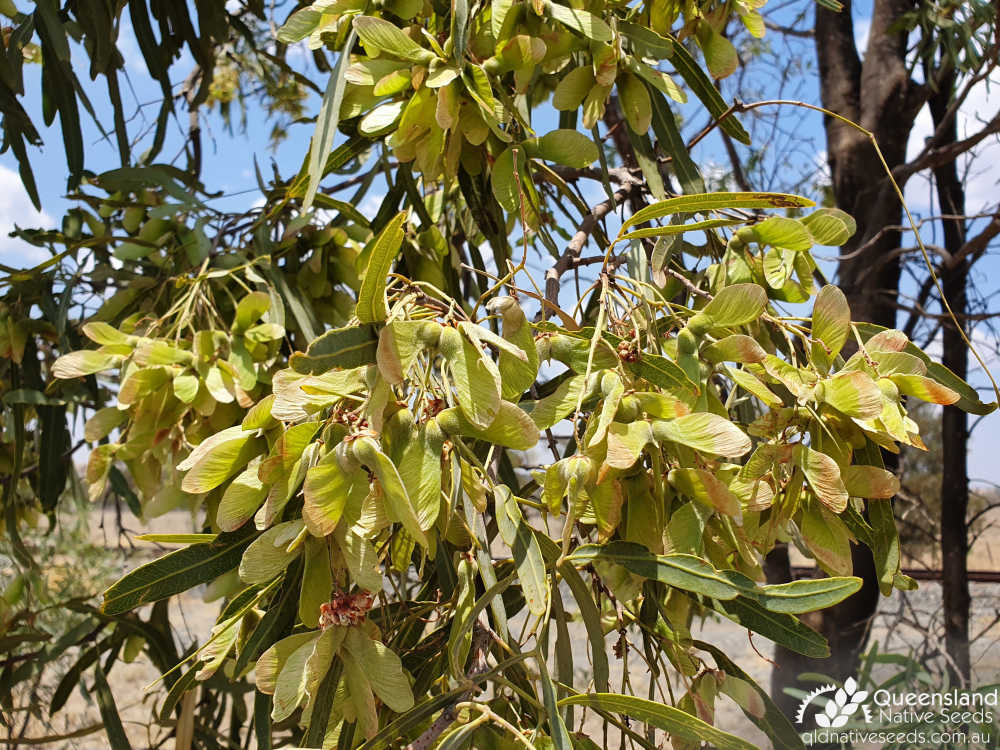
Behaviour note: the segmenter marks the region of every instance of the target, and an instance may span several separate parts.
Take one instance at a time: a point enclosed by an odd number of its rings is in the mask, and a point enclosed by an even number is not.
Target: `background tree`
[[[755,39],[741,42],[749,61],[758,52],[774,66],[754,72],[751,63],[735,94],[744,101],[762,97],[759,80],[789,89],[811,76],[801,59],[816,56],[819,99],[823,106],[860,124],[873,133],[898,184],[903,188],[915,178],[931,180],[937,193],[932,215],[921,219],[921,226],[932,234],[942,230],[951,250],[934,245],[930,255],[952,309],[963,325],[988,322],[988,288],[969,309],[964,293],[973,265],[951,260],[953,251],[964,260],[982,259],[996,236],[995,206],[977,206],[967,218],[961,189],[977,150],[998,131],[997,110],[979,112],[980,122],[969,120],[960,136],[957,124],[972,92],[989,80],[996,66],[995,7],[990,3],[874,3],[869,7],[844,4],[843,11],[817,5],[814,17],[809,4],[783,5],[764,21],[783,37],[783,46],[761,50]],[[826,117],[825,132],[832,203],[855,215],[860,231],[843,247],[837,266],[837,281],[868,320],[903,330],[927,344],[939,335],[951,350],[944,363],[964,378],[968,375],[968,346],[950,321],[917,243],[909,234],[892,183],[876,176],[885,170],[868,136],[837,118]],[[968,682],[968,586],[964,568],[968,550],[966,518],[968,436],[962,419],[946,408],[948,481],[943,486],[940,507],[942,529],[947,528],[944,581],[948,656],[955,677]],[[795,155],[819,146],[803,138],[804,115],[754,114],[754,144],[778,141],[783,149],[753,145],[749,162],[727,143],[734,165],[734,182],[784,188],[814,179],[811,158]],[[868,570],[867,584],[858,595],[822,615],[821,630],[833,639],[834,675],[843,678],[854,673],[878,599],[874,574],[864,547],[855,547],[857,571]],[[804,672],[821,666],[780,651],[773,690],[777,697]],[[926,106],[933,124],[932,135],[915,149],[911,142],[917,117]],[[770,559],[774,580],[786,580],[791,573],[783,549]],[[863,57],[856,45],[862,27],[868,27]],[[791,98],[813,99],[802,82]],[[793,711],[796,699],[786,694],[782,706]],[[966,229],[974,235],[975,242],[959,241]]]

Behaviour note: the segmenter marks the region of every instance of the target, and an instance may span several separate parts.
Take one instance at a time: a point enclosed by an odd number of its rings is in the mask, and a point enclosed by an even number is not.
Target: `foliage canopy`
[[[202,533],[148,537],[179,548],[131,571],[106,591],[100,609],[77,603],[102,635],[74,677],[92,666],[111,743],[122,743],[105,677],[124,646],[139,644],[166,674],[157,715],[179,733],[195,711],[199,746],[226,745],[207,729],[226,711],[231,737],[311,747],[595,747],[595,725],[654,748],[658,729],[680,747],[746,748],[751,744],[712,726],[716,699],[726,695],[783,747],[801,746],[797,733],[759,686],[717,646],[692,639],[691,623],[711,612],[800,653],[822,657],[828,644],[796,616],[838,603],[861,586],[851,568],[851,541],[873,549],[882,593],[915,585],[902,574],[890,500],[899,483],[882,465],[881,451],[922,445],[905,396],[987,412],[975,391],[896,332],[852,320],[844,294],[822,281],[811,248],[844,243],[855,231],[850,216],[800,196],[772,193],[708,193],[678,131],[672,104],[695,97],[731,139],[748,137],[712,82],[736,69],[737,52],[723,33],[733,14],[756,36],[764,33],[757,3],[476,2],[324,0],[296,7],[276,33],[281,46],[303,42],[329,65],[311,147],[296,175],[261,182],[264,205],[237,214],[214,209],[192,161],[185,170],[156,162],[162,119],[145,154],[134,156],[117,117],[123,167],[97,175],[86,173],[74,132],[77,98],[67,40],[78,40],[113,92],[121,58],[101,22],[118,23],[103,3],[39,1],[8,38],[4,129],[31,192],[25,145],[36,137],[16,97],[22,61],[37,33],[51,118],[60,114],[76,206],[58,231],[21,232],[23,238],[54,251],[53,260],[3,281],[4,504],[7,538],[25,576],[36,568],[18,530],[80,488],[70,461],[70,417],[86,416],[86,491],[92,500],[115,494],[141,518],[188,508],[203,522]],[[256,4],[130,2],[130,19],[153,78],[165,81],[171,55],[187,47],[200,68],[187,94],[191,109],[221,94],[237,59],[241,75],[304,77],[270,49],[264,9]],[[226,598],[212,635],[191,654],[176,654],[164,602],[203,583]],[[828,578],[764,586],[761,556],[789,539],[813,556]],[[4,638],[32,640],[29,620],[4,616]],[[571,305],[559,300],[562,277],[572,271],[584,284]],[[362,198],[383,183],[386,192],[374,217],[358,210]],[[348,175],[349,201],[322,187],[330,174]],[[609,637],[626,676],[613,685]],[[607,194],[592,206],[580,186],[588,182]],[[584,678],[572,639],[586,636]],[[199,703],[183,699],[201,682]]]

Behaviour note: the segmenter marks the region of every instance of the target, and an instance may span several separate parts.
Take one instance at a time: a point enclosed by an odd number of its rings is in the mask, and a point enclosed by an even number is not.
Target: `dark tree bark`
[[[905,163],[907,143],[917,114],[927,97],[924,89],[909,77],[906,65],[907,34],[893,29],[902,14],[913,9],[914,0],[874,0],[868,46],[862,61],[855,44],[852,3],[848,0],[840,13],[816,6],[815,39],[819,70],[822,105],[874,133],[890,170]],[[896,300],[900,276],[900,260],[890,252],[900,246],[900,232],[886,229],[901,224],[902,210],[873,144],[864,134],[837,119],[826,116],[825,123],[829,167],[837,206],[853,216],[859,226],[856,234],[842,249],[837,279],[851,306],[852,318],[894,328],[896,321]],[[827,660],[814,660],[780,648],[776,651],[772,687],[772,696],[787,714],[793,716],[797,701],[784,693],[784,688],[798,685],[798,674],[816,671],[841,680],[853,675],[867,639],[868,625],[876,610],[879,596],[874,561],[868,548],[856,546],[852,550],[854,572],[864,580],[860,591],[833,608],[812,615],[805,622],[820,631],[830,643],[831,655]],[[776,581],[790,579],[787,561],[779,557],[768,561],[768,575]],[[887,468],[895,469],[888,455]]]
[[[968,433],[966,412],[947,405],[942,412],[942,455],[941,512],[942,586],[944,616],[945,648],[949,658],[949,672],[954,682],[967,685],[970,678],[969,625],[970,596],[967,572],[968,539],[967,516],[969,489],[967,465]],[[967,280],[970,259],[959,257],[966,242],[966,228],[963,218],[942,221],[944,247],[954,260],[943,263],[942,289],[961,325],[967,310]],[[960,216],[965,214],[965,191],[954,160],[935,169],[934,177],[941,214]],[[936,131],[941,128],[943,143],[954,143],[959,139],[954,115],[945,121],[955,86],[955,77],[952,73],[928,103]],[[968,372],[968,349],[960,331],[951,320],[945,320],[942,325],[943,350],[941,362],[964,380]]]

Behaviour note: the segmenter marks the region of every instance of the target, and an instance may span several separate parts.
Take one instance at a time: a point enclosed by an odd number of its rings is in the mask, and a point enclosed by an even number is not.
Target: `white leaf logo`
[[[869,721],[868,708],[862,704],[868,698],[868,691],[860,690],[856,681],[852,678],[848,678],[844,683],[843,687],[837,688],[833,685],[818,688],[807,696],[800,705],[796,720],[801,724],[804,719],[804,714],[808,705],[825,693],[833,693],[832,697],[828,698],[822,710],[813,717],[817,725],[822,728],[837,728],[845,726],[850,718],[863,708],[865,722]]]

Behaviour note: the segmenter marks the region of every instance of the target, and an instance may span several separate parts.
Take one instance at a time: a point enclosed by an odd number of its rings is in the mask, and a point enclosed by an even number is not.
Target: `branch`
[[[469,688],[458,696],[447,706],[433,723],[413,742],[407,745],[405,750],[428,750],[451,725],[457,717],[456,706],[470,699],[473,693],[473,688]],[[479,620],[473,627],[471,650],[472,660],[466,675],[467,680],[473,680],[487,671],[487,657],[489,650],[488,646],[494,635],[490,629]]]
[[[600,182],[604,181],[604,174],[601,170],[594,168],[576,168],[553,164],[548,167],[566,182],[582,179],[588,179]],[[622,167],[608,168],[607,175],[609,181],[619,184],[626,184],[637,181],[629,169]],[[545,176],[543,171],[541,176]]]
[[[785,26],[775,23],[765,18],[764,23],[766,28],[787,36],[812,39],[815,35],[813,29],[798,29],[793,27]]]
[[[545,275],[545,300],[553,307],[558,308],[558,300],[561,276],[577,264],[583,248],[588,238],[602,219],[613,210],[615,205],[626,200],[641,186],[637,183],[630,183],[614,193],[613,199],[610,198],[594,206],[581,222],[577,231],[571,239],[563,253]],[[543,312],[544,318],[549,316]]]
[[[914,174],[929,168],[933,169],[953,161],[979,144],[989,136],[1000,132],[1000,111],[976,134],[964,139],[941,146],[925,148],[923,152],[911,162],[901,165],[892,171],[894,178],[901,184]]]

